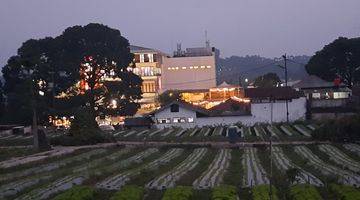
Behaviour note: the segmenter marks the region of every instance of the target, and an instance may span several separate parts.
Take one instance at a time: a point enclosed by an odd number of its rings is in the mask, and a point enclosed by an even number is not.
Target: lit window
[[[316,99],[320,99],[321,96],[320,93],[314,93],[313,92],[312,97]]]
[[[203,69],[206,67],[204,66],[199,67],[202,69]]]
[[[168,66],[168,70],[171,70],[170,66],[169,68]]]
[[[188,119],[189,124],[190,123],[194,122],[194,118],[190,117]]]
[[[198,69],[198,66],[194,66],[194,69]]]
[[[154,54],[148,54],[149,60],[149,62],[154,62],[153,55]]]
[[[173,123],[180,123],[180,118],[173,118]]]
[[[207,66],[207,68],[211,68],[211,66]]]
[[[182,69],[186,69],[186,67],[182,67]]]
[[[157,118],[157,123],[160,124],[167,124],[171,123],[171,122],[170,118],[159,118],[158,120]]]
[[[144,54],[140,54],[140,62],[144,62]]]
[[[195,67],[191,66],[188,68],[192,69]]]
[[[177,70],[180,68],[178,67],[174,68]]]

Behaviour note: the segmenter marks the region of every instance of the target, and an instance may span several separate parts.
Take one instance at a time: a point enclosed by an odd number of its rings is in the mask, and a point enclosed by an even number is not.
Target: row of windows
[[[128,70],[133,72],[135,74],[143,77],[146,76],[153,76],[160,75],[161,73],[161,69],[156,67],[138,67],[134,68],[128,68]]]
[[[153,62],[157,62],[157,54],[135,54],[135,59],[134,57],[135,63]]]
[[[170,124],[171,122],[176,123],[192,123],[194,122],[194,118],[190,117],[189,118],[181,117],[174,117],[171,121],[171,118],[161,118],[157,119],[157,123],[160,124]]]
[[[191,69],[208,69],[212,67],[210,66],[190,66],[188,67],[169,67],[166,69],[171,70],[175,70],[184,69],[182,70]]]
[[[147,93],[157,92],[156,91],[156,87],[154,83],[148,83],[144,82],[141,87],[142,92]]]

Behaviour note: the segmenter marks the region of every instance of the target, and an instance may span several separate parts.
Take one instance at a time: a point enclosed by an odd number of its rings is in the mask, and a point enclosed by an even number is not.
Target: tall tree
[[[181,95],[180,91],[176,90],[168,90],[159,95],[157,99],[158,103],[160,103],[161,106],[163,106],[172,102],[176,100],[181,100],[182,98],[182,93]]]
[[[120,31],[100,24],[89,24],[85,26],[76,26],[68,28],[56,39],[61,50],[60,57],[58,61],[62,65],[67,66],[69,74],[68,78],[74,83],[78,83],[78,87],[74,87],[69,92],[67,97],[68,101],[71,105],[85,107],[90,110],[94,120],[97,115],[134,115],[140,106],[137,102],[142,97],[141,89],[142,79],[127,69],[132,65],[133,56],[130,52],[129,43],[127,39],[121,36]]]
[[[256,78],[254,81],[254,86],[257,87],[266,88],[270,88],[278,86],[281,82],[280,78],[278,77],[276,73],[268,73],[266,74],[265,74]]]
[[[309,62],[306,66],[306,69],[309,74],[316,75],[327,81],[333,81],[337,78],[340,78],[342,82],[350,87],[354,84],[360,82],[360,38],[354,38],[350,39],[342,37],[340,37],[324,47],[323,49],[319,51],[313,56],[311,58]]]

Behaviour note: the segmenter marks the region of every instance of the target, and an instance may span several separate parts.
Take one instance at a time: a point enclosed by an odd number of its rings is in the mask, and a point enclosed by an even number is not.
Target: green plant
[[[239,197],[238,196],[237,192],[236,187],[227,185],[222,185],[224,186],[219,186],[214,188],[212,192],[212,196],[211,199],[214,200],[235,200]]]
[[[144,189],[141,187],[136,186],[132,185],[128,185],[130,186],[125,186],[119,191],[114,194],[110,199],[111,200],[142,200],[144,195]]]
[[[290,188],[290,195],[291,199],[296,200],[305,200],[303,199],[310,200],[322,200],[322,198],[320,194],[314,186],[305,184],[300,184],[302,185],[296,185]]]
[[[357,189],[351,186],[343,185],[331,184],[330,187],[330,191],[331,191],[336,194],[336,199],[347,200],[360,200],[360,191]]]
[[[53,200],[95,200],[94,195],[95,195],[95,191],[93,188],[86,186],[74,186],[74,187],[55,197]]]
[[[163,200],[186,200],[190,199],[193,195],[193,191],[191,187],[187,186],[176,186],[178,187],[168,189],[166,190],[162,199]]]
[[[269,185],[259,185],[252,188],[252,196],[253,200],[268,200],[270,199],[269,192],[270,189]],[[277,200],[279,199],[276,194],[277,192],[276,188],[274,187],[272,187],[272,200]]]

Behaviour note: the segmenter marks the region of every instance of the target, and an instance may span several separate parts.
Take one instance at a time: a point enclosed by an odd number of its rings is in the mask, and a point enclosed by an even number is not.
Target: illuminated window
[[[174,119],[173,117],[173,123],[186,123],[186,118],[175,117]]]
[[[144,54],[140,54],[140,61],[141,63],[144,62]]]
[[[190,123],[194,122],[194,118],[190,117],[188,119],[189,124]]]
[[[198,69],[198,66],[194,66],[194,69]]]
[[[211,66],[207,66],[207,68],[211,68]]]
[[[202,69],[203,69],[206,67],[204,66],[199,67]]]
[[[316,99],[320,99],[321,96],[320,93],[314,93],[313,92],[312,97]]]
[[[168,66],[168,70],[171,70],[170,66],[169,68]]]
[[[174,68],[177,70],[180,68],[178,67]]]
[[[149,62],[154,62],[153,55],[154,54],[148,54],[149,60]]]
[[[186,69],[186,67],[182,67],[182,69]]]
[[[191,69],[193,69],[193,66],[188,67]]]
[[[159,118],[158,120],[157,118],[157,123],[160,124],[167,124],[171,123],[171,119],[169,118]]]

